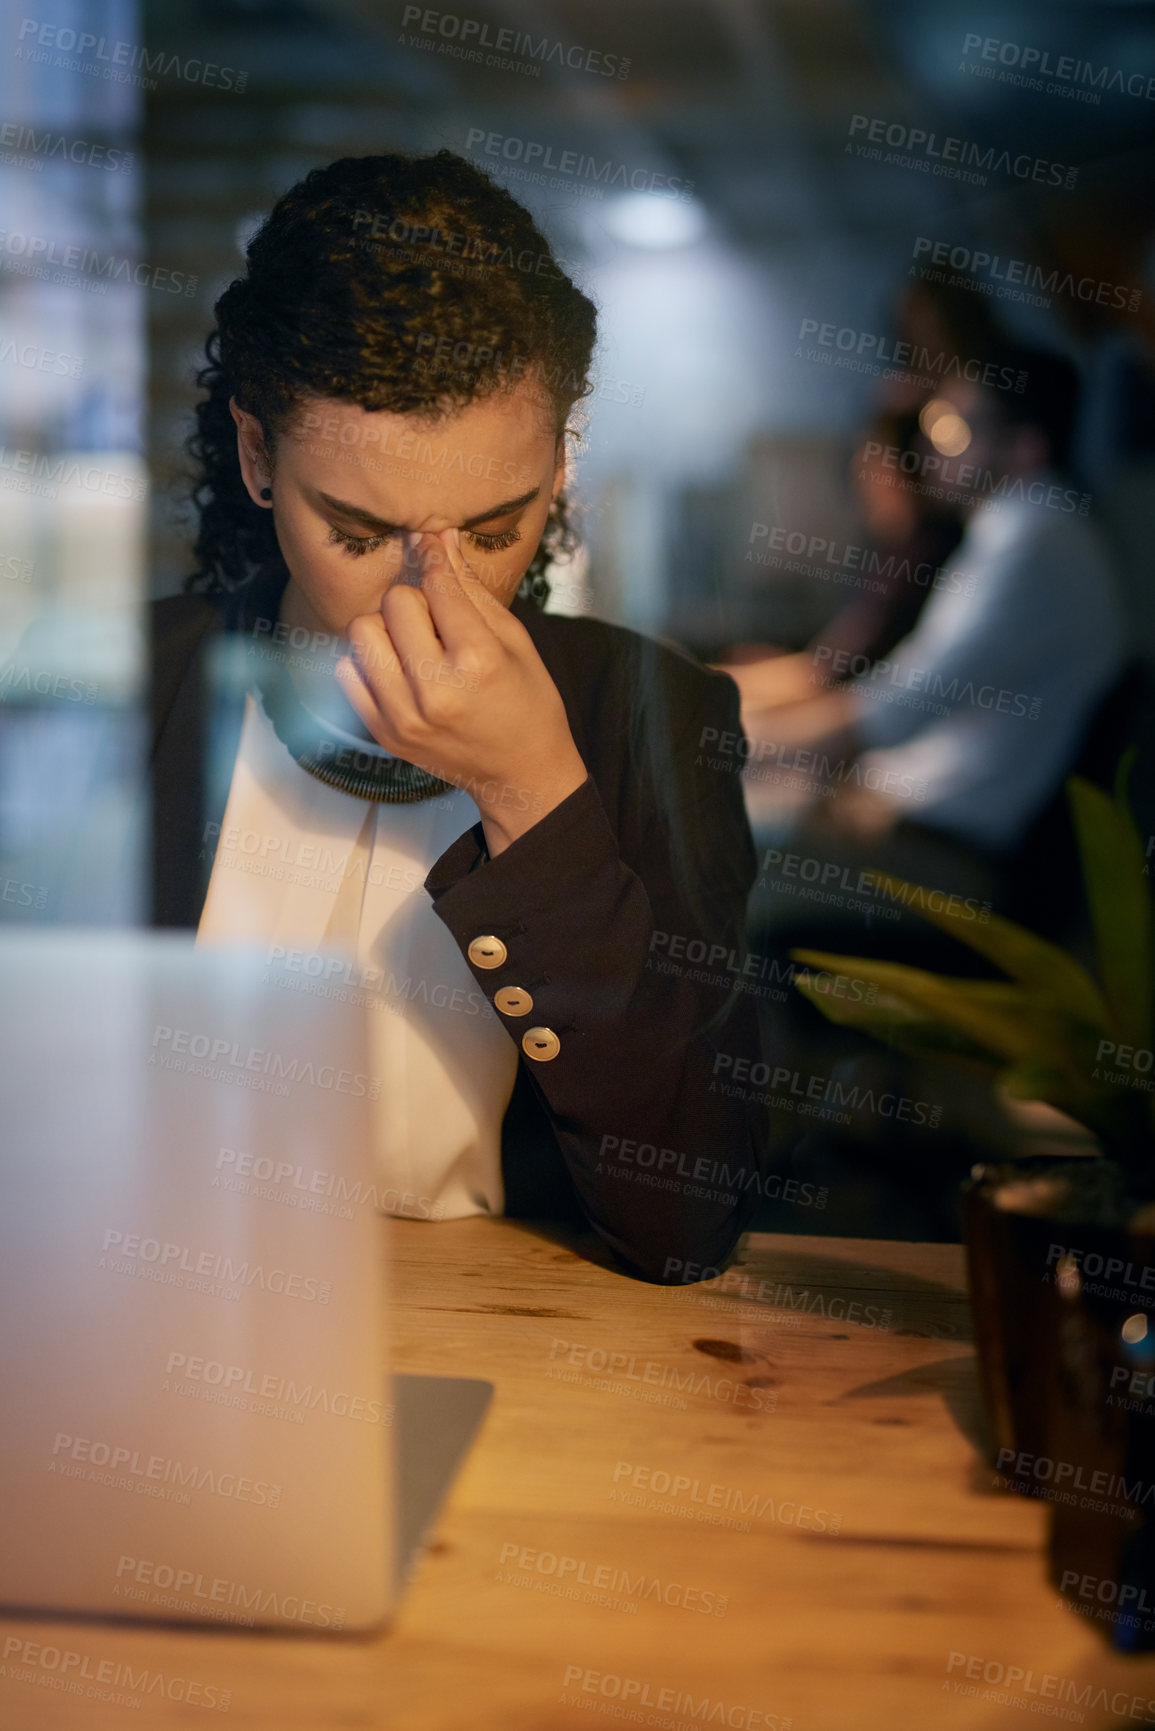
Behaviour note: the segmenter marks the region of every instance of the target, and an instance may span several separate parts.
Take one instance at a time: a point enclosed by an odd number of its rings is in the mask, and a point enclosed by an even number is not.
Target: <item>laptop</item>
[[[388,1376],[388,1232],[371,1145],[372,1076],[362,1005],[301,990],[312,982],[245,948],[197,949],[185,934],[58,930],[0,934],[0,1300],[6,1322],[0,1347],[0,1491],[5,1539],[0,1551],[0,1607],[318,1634],[382,1629],[396,1608],[409,1563],[485,1413],[492,1385],[471,1379]]]

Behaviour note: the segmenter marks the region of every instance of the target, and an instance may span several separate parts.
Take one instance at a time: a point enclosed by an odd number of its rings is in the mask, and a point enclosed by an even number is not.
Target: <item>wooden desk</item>
[[[1155,1661],[1115,1658],[1045,1583],[1043,1506],[993,1493],[972,1440],[978,1415],[959,1247],[752,1235],[729,1276],[703,1286],[673,1289],[636,1284],[515,1223],[395,1223],[398,1369],[486,1377],[497,1385],[492,1409],[413,1577],[393,1631],[377,1640],[347,1640],[3,1620],[0,1631],[232,1690],[227,1713],[151,1698],[139,1709],[69,1696],[0,1675],[0,1723],[8,1731],[228,1725],[238,1730],[550,1731],[617,1722],[801,1731],[912,1731],[1072,1722],[1031,1712],[1037,1693],[1016,1704],[982,1697],[994,1685],[966,1681],[966,1666],[1012,1667],[1093,1688],[1080,1722],[1094,1728],[1155,1720],[1155,1707],[1129,1714],[1133,1696],[1155,1697]],[[1098,1687],[1117,1692],[1114,1712],[1092,1706]],[[623,1354],[607,1387],[604,1354]],[[690,1479],[672,1497],[661,1474]]]

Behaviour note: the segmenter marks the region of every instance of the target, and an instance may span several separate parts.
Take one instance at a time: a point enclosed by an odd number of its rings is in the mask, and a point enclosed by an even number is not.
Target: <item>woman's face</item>
[[[276,535],[291,577],[281,608],[281,620],[341,639],[354,618],[377,611],[385,591],[396,581],[416,583],[445,556],[436,535],[455,528],[466,563],[504,604],[509,606],[539,543],[551,503],[564,478],[564,445],[555,435],[549,404],[526,380],[437,421],[418,415],[366,410],[335,400],[315,399],[304,402],[289,429],[277,441],[270,468],[259,422],[233,403],[242,473],[250,496],[261,505],[261,488],[271,487]]]

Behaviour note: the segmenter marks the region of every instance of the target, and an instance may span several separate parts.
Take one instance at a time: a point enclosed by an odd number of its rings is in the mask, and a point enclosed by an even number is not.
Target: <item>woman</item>
[[[153,656],[155,923],[197,927],[199,943],[260,942],[309,975],[334,945],[351,958],[343,980],[369,994],[374,1074],[381,1077],[376,1153],[387,1207],[430,1218],[489,1212],[585,1215],[631,1271],[657,1281],[695,1280],[724,1261],[755,1204],[764,1160],[763,1106],[741,1082],[760,1057],[742,933],[754,862],[737,773],[741,755],[711,756],[710,743],[738,734],[736,687],[676,652],[596,621],[544,615],[548,559],[570,542],[564,499],[566,420],[587,388],[596,312],[557,266],[527,212],[459,157],[346,159],[313,173],[281,199],[248,248],[248,270],[218,301],[193,449],[199,463],[197,569],[184,594],[155,606]]]
[[[905,486],[896,486],[896,465],[907,452],[925,454],[917,415],[884,410],[877,413],[856,446],[848,470],[868,545],[860,580],[866,587],[846,600],[823,624],[812,642],[799,651],[769,650],[755,644],[737,646],[718,664],[732,675],[743,696],[745,718],[815,697],[815,683],[828,683],[831,662],[846,665],[860,657],[873,662],[884,656],[912,630],[933,589],[958,585],[960,578],[944,568],[963,535],[958,510]]]

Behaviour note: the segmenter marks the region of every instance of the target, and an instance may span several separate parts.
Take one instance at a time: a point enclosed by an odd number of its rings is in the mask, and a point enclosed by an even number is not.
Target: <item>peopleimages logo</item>
[[[853,867],[768,847],[763,854],[760,869],[764,875],[775,869],[781,876],[838,888],[859,897],[875,898],[922,911],[944,912],[954,917],[986,923],[990,918],[991,904],[937,889],[907,883],[876,870],[859,869],[852,882]],[[807,971],[809,983],[827,992],[825,971]],[[858,990],[849,990],[852,998],[862,998],[862,982],[853,981]],[[873,1002],[877,988],[869,987],[865,1001]],[[833,996],[846,997],[846,988],[833,990]],[[764,877],[760,877],[757,887],[766,887]],[[847,976],[834,976],[837,983]]]
[[[53,499],[59,486],[79,487],[89,493],[141,501],[147,496],[147,482],[141,476],[106,470],[97,464],[76,458],[37,452],[0,445],[0,470],[28,479],[30,487],[19,490],[33,490]]]
[[[831,798],[844,783],[917,800],[925,798],[926,782],[893,770],[882,770],[855,757],[842,757],[835,762],[818,750],[792,745],[781,745],[766,739],[750,739],[743,733],[704,727],[700,733],[695,766],[732,773],[740,766],[746,779],[807,789]]]
[[[736,1731],[790,1731],[794,1720],[764,1709],[757,1709],[705,1695],[698,1697],[691,1690],[662,1685],[651,1679],[630,1677],[573,1664],[566,1665],[561,1703],[578,1709],[593,1710],[675,1731],[694,1724],[726,1725]],[[600,1707],[591,1697],[601,1697]],[[649,1710],[644,1720],[639,1710]],[[621,1703],[610,1708],[608,1702]],[[565,1692],[573,1689],[572,1697]]]
[[[1131,1369],[1127,1366],[1116,1365],[1111,1369],[1110,1390],[1107,1394],[1105,1404],[1127,1412],[1140,1414],[1146,1417],[1155,1416],[1155,1372]],[[1125,1385],[1125,1392],[1120,1392],[1120,1385]]]
[[[28,343],[18,344],[12,339],[0,342],[0,362],[9,362],[27,369],[45,372],[58,376],[81,377],[84,367],[84,358]]]
[[[467,133],[466,150],[472,153],[480,145],[484,155],[500,159],[503,164],[521,165],[524,171],[533,171],[533,179],[550,173],[597,184],[580,189],[599,198],[605,188],[639,191],[685,200],[692,196],[694,183],[658,171],[634,168],[607,158],[604,162],[574,150],[555,151],[552,145],[473,127]]]
[[[14,581],[30,585],[35,579],[36,567],[34,561],[24,556],[11,553],[0,553],[0,575],[10,581]]]
[[[19,668],[13,659],[0,673],[0,702],[8,702],[17,693],[50,697],[63,701],[95,704],[98,692],[95,684],[43,669],[35,670],[26,665]]]
[[[395,1405],[342,1390],[331,1391],[322,1385],[298,1382],[291,1378],[176,1350],[169,1352],[161,1392],[181,1394],[265,1416],[304,1422],[305,1413],[315,1411],[372,1424],[392,1425]],[[175,1389],[169,1383],[176,1378]]]
[[[1128,1623],[1137,1628],[1141,1625],[1139,1613],[1147,1614],[1141,1626],[1148,1630],[1155,1628],[1155,1603],[1149,1600],[1146,1587],[1068,1569],[1063,1572],[1060,1582],[1060,1592],[1075,1602],[1073,1608],[1085,1615],[1113,1622]]]
[[[455,57],[539,76],[542,65],[550,64],[576,71],[586,71],[606,77],[628,78],[631,62],[628,58],[561,42],[546,36],[536,39],[528,32],[508,27],[498,28],[492,36],[489,23],[455,14],[435,11],[416,4],[406,5],[401,19],[402,43],[405,29],[411,29],[410,46],[434,48],[435,44],[418,41],[419,32],[440,39],[435,50]],[[487,57],[480,50],[491,50]]]
[[[1155,1491],[1155,1485],[1145,1486],[1138,1479],[1130,1483],[1120,1476],[1099,1469],[1085,1475],[1083,1465],[1013,1450],[1007,1447],[999,1450],[996,1463],[998,1471],[1014,1482],[1033,1481],[1031,1494],[1048,1495],[1033,1488],[1038,1485],[1052,1486],[1058,1495],[1048,1499],[1062,1501],[1085,1508],[1095,1507],[1121,1518],[1133,1519],[1136,1505],[1150,1504]]]
[[[226,1712],[231,1704],[231,1690],[154,1670],[134,1667],[131,1662],[105,1659],[18,1636],[6,1636],[0,1661],[5,1677],[103,1701],[109,1705],[140,1707],[144,1696],[161,1696],[175,1702]]]
[[[1136,1047],[1103,1038],[1099,1043],[1096,1054],[1096,1066],[1093,1072],[1094,1078],[1106,1080],[1117,1085],[1125,1085],[1149,1092],[1155,1091],[1155,1082],[1151,1076],[1155,1058],[1155,1052],[1150,1048]],[[1106,1061],[1115,1066],[1114,1070],[1100,1068]]]
[[[52,266],[95,279],[101,293],[106,282],[116,281],[160,289],[171,294],[184,293],[187,297],[195,294],[199,278],[188,273],[110,253],[104,256],[97,250],[72,243],[59,243],[55,240],[19,231],[0,230],[0,252],[23,262],[19,265],[8,264],[7,258],[0,260],[0,268],[20,274],[42,275],[45,267]]]
[[[692,964],[704,964],[707,970],[721,968],[724,975],[792,981],[796,972],[792,963],[781,963],[778,959],[717,942],[707,944],[705,940],[656,929],[651,933],[650,954],[672,962],[684,960]]]
[[[1011,179],[1070,189],[1078,182],[1077,167],[992,146],[985,148],[967,140],[856,113],[851,118],[846,149],[864,157],[978,185],[986,185],[989,173],[1005,175]],[[888,147],[887,156],[882,156],[882,145]]]
[[[895,378],[932,388],[943,378],[960,378],[987,388],[1010,390],[1022,395],[1029,375],[1026,371],[941,350],[935,351],[909,341],[897,340],[883,334],[806,317],[800,323],[795,356],[888,379]],[[817,346],[803,349],[801,345],[813,341]]]
[[[196,58],[183,59],[177,54],[121,40],[110,43],[107,37],[25,17],[20,26],[15,57],[36,64],[97,75],[107,81],[131,84],[150,91],[159,87],[154,75],[242,93],[247,83],[249,73]],[[91,61],[71,57],[74,53],[79,56],[93,54]],[[53,59],[47,50],[58,50]]]
[[[392,214],[361,209],[353,213],[353,230],[368,226],[368,233],[357,237],[358,243],[368,250],[386,249],[403,262],[429,265],[432,259],[438,269],[464,274],[492,269],[512,269],[521,273],[558,279],[564,270],[578,272],[579,262],[524,247],[515,253],[512,247],[501,248],[492,241],[470,237],[459,231],[443,230],[427,225],[412,225]]]
[[[320,1169],[224,1146],[218,1150],[212,1186],[255,1196],[346,1219],[353,1219],[357,1207],[368,1205],[380,1211],[415,1218],[442,1219],[445,1204],[424,1194],[389,1186],[379,1186]]]
[[[109,172],[127,172],[132,168],[134,157],[132,152],[50,131],[36,132],[33,127],[15,122],[0,123],[0,149],[11,154],[0,158],[13,166],[28,166],[40,171],[45,160],[60,158],[76,164],[98,167]]]
[[[816,1315],[829,1320],[852,1321],[867,1327],[888,1329],[893,1315],[892,1309],[863,1304],[856,1300],[848,1301],[844,1296],[816,1291],[812,1294],[809,1287],[796,1290],[789,1285],[760,1281],[754,1299],[775,1308]],[[677,1275],[680,1284],[687,1285],[709,1280],[717,1280],[723,1274],[720,1268],[688,1263],[679,1258],[666,1258],[663,1275],[664,1281],[673,1284],[672,1276]],[[685,1294],[690,1300],[697,1301],[699,1294]]]
[[[684,1151],[606,1134],[602,1136],[598,1156],[598,1173],[607,1162],[611,1169],[626,1165],[634,1170],[627,1177],[653,1169],[663,1180],[662,1187],[685,1188],[687,1195],[697,1192],[675,1180],[691,1180],[696,1184],[718,1184],[735,1202],[739,1193],[752,1189],[770,1199],[825,1207],[828,1191],[824,1186],[817,1189],[812,1183],[783,1178],[782,1174],[759,1174],[755,1169],[746,1169],[736,1160],[732,1169],[728,1160],[688,1155]]]
[[[333,1290],[330,1282],[275,1268],[266,1270],[263,1265],[235,1259],[230,1254],[204,1250],[197,1251],[186,1245],[110,1228],[104,1233],[99,1267],[118,1273],[135,1274],[189,1290],[200,1290],[203,1283],[211,1289],[213,1282],[232,1283],[225,1290],[236,1296],[239,1287],[255,1287],[282,1295],[327,1304]]]
[[[979,1698],[979,1682],[988,1684],[981,1698],[1026,1708],[1033,1712],[1070,1721],[1083,1722],[1085,1716],[1071,1708],[1042,1706],[1043,1701],[1074,1703],[1120,1717],[1149,1717],[1148,1722],[1155,1722],[1155,1702],[1118,1691],[1109,1696],[1107,1689],[1088,1683],[1081,1685],[1072,1679],[978,1656],[952,1650],[949,1656],[942,1688],[961,1695]],[[1009,1695],[1004,1691],[1018,1691]]]
[[[1062,54],[1055,55],[1050,47],[1043,48],[968,32],[963,41],[963,65],[968,73],[1027,88],[1071,97],[1098,105],[1104,90],[1150,101],[1155,99],[1155,75],[1132,72]]]
[[[900,660],[890,661],[818,644],[812,654],[813,665],[827,664],[837,679],[831,682],[825,678],[825,668],[820,683],[833,684],[850,676],[858,682],[855,689],[860,696],[929,710],[937,714],[950,714],[956,706],[965,705],[1036,720],[1041,712],[1042,697],[988,685],[975,686],[973,680],[961,681],[956,674],[948,682],[937,669],[912,667]]]
[[[740,964],[737,959],[738,952],[717,944],[707,945],[706,941],[654,930],[651,936],[650,952],[646,961],[647,969],[661,975],[673,976],[724,989],[733,994],[740,992],[766,997],[778,1002],[786,1002],[789,994],[774,982],[779,980],[792,981],[795,971],[792,963],[781,963],[776,957],[760,955],[756,952],[744,952]],[[660,953],[662,945],[668,945],[668,954]],[[725,968],[718,967],[725,957]]]
[[[953,271],[976,280],[983,287],[983,278],[998,284],[997,297],[1047,306],[1052,295],[1063,295],[1088,303],[1134,312],[1142,301],[1142,290],[1135,286],[1114,284],[1091,277],[1076,278],[1072,272],[1054,268],[1048,271],[1030,261],[1004,257],[997,253],[919,236],[914,241],[911,258],[939,266],[948,266]]]
[[[946,457],[932,451],[917,451],[868,439],[862,448],[865,461],[877,460],[883,468],[896,473],[894,482],[887,476],[876,477],[890,485],[899,484],[898,477],[934,480],[939,488],[914,486],[912,490],[926,492],[928,496],[965,498],[969,493],[982,494],[999,503],[1013,501],[1087,515],[1092,495],[1041,480],[1032,480]]]
[[[672,1513],[701,1522],[751,1532],[752,1521],[743,1517],[796,1526],[799,1530],[837,1534],[841,1529],[842,1514],[788,1501],[715,1482],[704,1485],[697,1477],[619,1460],[614,1467],[613,1484],[617,1488],[625,1478],[629,1486],[611,1491],[611,1500],[661,1513]],[[663,1503],[654,1497],[670,1499]]]
[[[877,548],[849,543],[841,544],[824,536],[754,521],[749,532],[745,561],[789,570],[877,593],[884,593],[897,579],[926,590],[941,590],[972,595],[978,583],[973,572],[916,563],[892,553],[883,555]]]
[[[726,1616],[729,1595],[641,1574],[632,1577],[628,1568],[519,1545],[511,1541],[502,1544],[496,1580],[519,1585],[502,1572],[511,1563],[518,1572],[554,1579],[560,1584],[591,1589],[597,1593],[621,1593],[634,1607],[647,1599],[667,1606],[721,1618]],[[563,1592],[560,1596],[581,1597],[575,1593]]]
[[[157,1455],[146,1455],[128,1445],[57,1433],[48,1470],[63,1476],[81,1478],[172,1501],[189,1503],[189,1491],[206,1490],[213,1494],[258,1506],[278,1508],[283,1486],[245,1476]]]
[[[880,1093],[856,1084],[845,1085],[836,1078],[820,1073],[807,1075],[786,1065],[777,1066],[716,1052],[710,1089],[727,1097],[752,1098],[780,1109],[797,1109],[802,1115],[833,1116],[836,1122],[850,1124],[851,1114],[837,1109],[848,1107],[853,1111],[937,1129],[941,1119],[941,1106],[888,1092]],[[830,1112],[821,1111],[813,1102],[832,1108]],[[765,1088],[786,1093],[760,1094]],[[718,1082],[719,1074],[733,1080]]]
[[[677,1406],[678,1410],[686,1410],[685,1394],[700,1395],[749,1409],[772,1412],[776,1409],[777,1391],[753,1381],[718,1376],[692,1366],[686,1369],[652,1360],[639,1360],[634,1354],[553,1338],[545,1375],[553,1380],[603,1388],[607,1392],[622,1392],[654,1404]],[[677,1399],[662,1398],[659,1390],[675,1390]],[[596,1381],[589,1375],[591,1371],[601,1379]]]
[[[47,887],[28,883],[22,883],[18,879],[6,878],[0,884],[0,901],[33,908],[41,912],[47,905],[49,893]]]
[[[241,1048],[238,1042],[204,1033],[156,1025],[148,1065],[172,1069],[261,1089],[269,1078],[284,1084],[304,1083],[345,1094],[374,1099],[380,1095],[380,1079],[326,1064],[316,1066],[312,1059],[288,1058],[278,1052],[257,1048]]]
[[[343,1629],[346,1610],[303,1598],[298,1594],[284,1594],[206,1575],[174,1564],[122,1555],[117,1565],[114,1592],[128,1598],[145,1599],[174,1608],[194,1609],[209,1618],[246,1622],[251,1627],[254,1612],[321,1627]],[[230,1617],[229,1611],[244,1613]]]
[[[1140,1308],[1150,1308],[1155,1298],[1148,1296],[1155,1287],[1155,1264],[1135,1264],[1120,1257],[1106,1256],[1099,1252],[1053,1243],[1048,1248],[1046,1264],[1048,1270],[1055,1264],[1055,1282],[1063,1289],[1077,1291],[1082,1286],[1095,1295],[1119,1298]],[[1050,1275],[1044,1273],[1043,1282],[1049,1281]],[[1109,1282],[1122,1282],[1117,1286],[1110,1286]],[[1089,1284],[1089,1279],[1100,1284]]]
[[[382,453],[433,470],[516,484],[528,474],[526,466],[498,459],[486,453],[473,452],[468,455],[460,448],[445,444],[436,448],[431,438],[410,430],[400,432],[331,412],[325,414],[311,409],[301,418],[301,433],[338,446],[374,447]],[[437,338],[433,333],[418,332],[414,350],[419,354],[430,345],[436,346]],[[359,211],[354,214],[354,228],[360,220],[373,221],[371,213]]]

